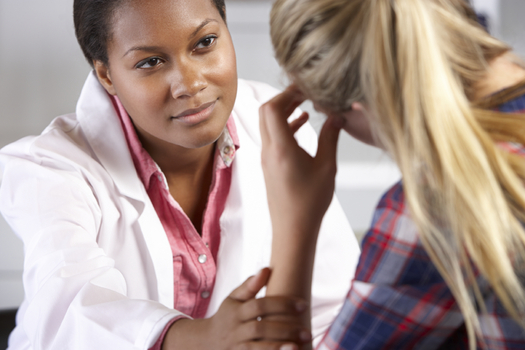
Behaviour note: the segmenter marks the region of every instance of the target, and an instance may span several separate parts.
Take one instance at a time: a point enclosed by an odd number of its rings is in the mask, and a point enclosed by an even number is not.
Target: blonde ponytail
[[[486,287],[478,284],[478,271],[488,282],[510,315],[524,327],[525,293],[518,275],[525,257],[525,234],[520,220],[525,223],[524,159],[508,153],[496,145],[498,141],[517,141],[525,145],[525,136],[515,131],[525,128],[524,118],[506,114],[506,123],[498,123],[502,114],[474,107],[471,102],[476,83],[485,76],[489,61],[507,52],[509,48],[486,33],[474,20],[470,8],[461,0],[277,0],[272,15],[272,36],[278,61],[308,95],[330,110],[346,110],[354,101],[363,101],[372,108],[373,129],[378,141],[395,159],[403,175],[405,195],[425,249],[449,286],[464,317],[471,348],[475,348],[475,337],[482,332],[476,304],[484,311],[483,294]]]
[[[468,100],[465,84],[469,77],[462,76],[458,73],[468,65],[461,62],[461,55],[450,56],[458,51],[446,47],[454,34],[452,9],[447,9],[446,23],[430,1],[398,0],[391,6],[389,1],[373,1],[372,17],[387,13],[395,13],[395,31],[396,52],[385,52],[385,56],[396,57],[396,69],[402,103],[400,107],[386,103],[374,103],[382,141],[388,145],[403,174],[406,197],[414,219],[420,230],[423,244],[453,293],[464,316],[471,347],[475,345],[474,334],[481,332],[473,297],[483,309],[482,292],[477,284],[471,260],[489,282],[510,314],[520,322],[525,310],[523,288],[514,270],[515,261],[510,260],[512,256],[525,256],[524,245],[525,241],[523,229],[510,207],[505,192],[513,191],[522,213],[525,207],[523,184],[511,169],[502,152],[478,122]],[[393,94],[381,82],[386,75],[374,75],[378,81],[364,81],[364,89],[370,92],[370,98]],[[371,58],[377,48],[364,49],[362,68],[366,75],[376,71],[385,64]],[[479,49],[479,73],[486,62],[483,52]],[[468,53],[475,57],[476,49]],[[471,76],[476,76],[476,70],[471,70]],[[383,27],[391,25],[383,22]]]

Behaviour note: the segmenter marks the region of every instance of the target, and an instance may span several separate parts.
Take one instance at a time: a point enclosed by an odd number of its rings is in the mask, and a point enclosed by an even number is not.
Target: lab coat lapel
[[[221,240],[218,257],[216,282],[208,310],[207,316],[213,315],[219,307],[221,302],[231,293],[232,289],[239,285],[261,268],[269,265],[271,244],[271,223],[266,198],[266,190],[260,160],[260,135],[258,129],[258,109],[260,104],[249,94],[240,81],[236,104],[232,113],[239,138],[240,147],[236,153],[232,168],[232,176],[231,185],[225,208],[220,220],[221,230]]]
[[[121,194],[140,201],[143,201],[142,185],[137,175],[125,138],[121,125],[112,103],[107,93],[96,77],[94,72],[91,72],[87,79],[80,96],[77,106],[77,118],[92,148],[98,159],[114,180]]]
[[[96,77],[94,72],[91,72],[84,86],[77,105],[77,118],[97,158],[110,175],[121,195],[126,196],[139,215],[138,219],[155,271],[156,280],[151,283],[157,283],[159,302],[173,309],[173,269],[171,248],[163,227],[147,194],[136,172],[119,118],[107,93]]]

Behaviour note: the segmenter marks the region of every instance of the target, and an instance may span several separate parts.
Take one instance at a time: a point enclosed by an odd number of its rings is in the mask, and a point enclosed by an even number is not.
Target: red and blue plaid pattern
[[[449,289],[427,254],[420,242],[416,226],[410,218],[405,202],[402,183],[400,181],[384,194],[375,211],[371,228],[363,239],[361,255],[353,284],[341,311],[319,346],[317,350],[368,349],[468,349],[468,339],[462,315]],[[507,313],[490,289],[486,286],[483,290],[487,313],[479,316],[486,348],[496,350],[525,349],[525,331]],[[525,94],[499,106],[498,110],[504,112],[525,113]],[[512,152],[525,154],[523,146],[514,144],[506,144],[502,146]],[[483,349],[482,342],[478,340],[478,348]]]

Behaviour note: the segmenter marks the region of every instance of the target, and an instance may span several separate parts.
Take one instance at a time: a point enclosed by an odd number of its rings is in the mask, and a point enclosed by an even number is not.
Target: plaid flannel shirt
[[[468,349],[468,339],[462,315],[449,289],[421,244],[416,227],[410,217],[403,193],[403,186],[400,181],[384,194],[375,211],[371,227],[362,242],[362,251],[353,283],[341,311],[319,346],[317,350],[366,349]],[[479,315],[485,343],[488,349],[525,349],[525,331],[509,316],[486,282],[483,291],[488,314]],[[520,94],[494,108],[502,112],[525,113],[525,94]],[[506,143],[500,147],[525,156],[525,148],[521,145]],[[483,349],[482,343],[478,340],[477,348]]]

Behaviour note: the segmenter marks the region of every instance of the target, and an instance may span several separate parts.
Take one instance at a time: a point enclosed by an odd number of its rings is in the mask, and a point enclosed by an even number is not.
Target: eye
[[[196,49],[208,48],[209,47],[213,45],[217,38],[216,36],[208,36],[199,41],[195,48]]]
[[[136,68],[144,69],[153,68],[161,64],[163,61],[161,58],[157,57],[152,57],[150,58],[149,58],[139,62],[136,66]]]

